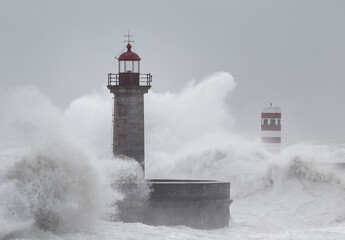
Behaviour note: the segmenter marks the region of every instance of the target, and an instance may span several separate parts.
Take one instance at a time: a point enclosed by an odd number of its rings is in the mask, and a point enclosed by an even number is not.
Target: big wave
[[[345,145],[325,144],[296,144],[284,147],[281,155],[273,155],[262,148],[258,142],[244,139],[234,133],[232,128],[236,122],[230,108],[224,100],[235,89],[236,84],[230,74],[222,72],[212,75],[199,82],[191,81],[181,92],[159,94],[151,92],[145,97],[147,164],[146,178],[167,178],[210,179],[231,181],[231,195],[235,202],[231,205],[232,225],[237,226],[251,226],[255,228],[274,229],[315,227],[344,222],[345,214],[342,205],[345,199],[343,177],[339,169],[328,167],[328,163],[344,161]],[[129,212],[131,208],[140,208],[140,200],[148,199],[149,189],[143,184],[145,176],[140,167],[134,160],[111,157],[111,97],[104,91],[87,94],[72,102],[65,111],[55,106],[37,88],[23,87],[6,93],[2,98],[0,110],[6,117],[0,119],[0,181],[0,238],[32,236],[39,234],[61,234],[72,231],[91,231],[95,223],[101,219],[108,221],[119,221],[119,215]],[[128,193],[127,183],[137,183]],[[134,196],[139,196],[132,203],[127,202]],[[205,105],[211,113],[204,111]],[[188,118],[184,117],[188,112]]]

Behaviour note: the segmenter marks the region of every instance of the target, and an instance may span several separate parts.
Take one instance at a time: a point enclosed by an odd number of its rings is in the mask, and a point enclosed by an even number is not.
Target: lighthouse
[[[281,149],[281,108],[279,107],[272,107],[272,103],[271,102],[270,107],[264,107],[262,112],[261,115],[261,142],[265,147],[265,148],[273,153],[279,153]]]
[[[230,217],[230,211],[229,207],[232,202],[230,198],[230,182],[222,182],[214,180],[168,179],[145,179],[151,190],[149,198],[146,202],[142,204],[142,208],[138,209],[132,206],[131,211],[124,211],[125,214],[121,220],[127,222],[139,221],[149,225],[163,225],[168,226],[185,225],[193,228],[204,229],[212,229],[226,227],[228,226]],[[128,33],[127,50],[118,57],[118,73],[109,73],[107,86],[114,97],[113,132],[113,151],[114,155],[121,155],[133,158],[145,169],[144,134],[144,95],[151,87],[152,78],[151,74],[140,74],[140,57],[132,49],[130,38],[131,37]],[[128,183],[125,188],[130,189],[136,184]],[[138,201],[135,198],[128,201]]]
[[[107,87],[114,96],[113,129],[113,151],[114,155],[121,155],[133,158],[140,163],[144,169],[145,154],[144,147],[144,95],[151,88],[152,76],[151,74],[140,74],[140,59],[139,55],[132,51],[132,47],[130,37],[133,37],[128,34],[124,37],[128,37],[127,44],[127,51],[124,52],[117,58],[118,62],[118,73],[108,73],[108,83]]]

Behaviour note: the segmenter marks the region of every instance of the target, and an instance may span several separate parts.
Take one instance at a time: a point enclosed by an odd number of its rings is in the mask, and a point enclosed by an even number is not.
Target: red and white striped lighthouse
[[[261,142],[266,148],[268,150],[275,153],[279,153],[281,148],[281,108],[279,107],[272,107],[272,104],[270,104],[270,107],[264,107],[262,112],[261,115]]]

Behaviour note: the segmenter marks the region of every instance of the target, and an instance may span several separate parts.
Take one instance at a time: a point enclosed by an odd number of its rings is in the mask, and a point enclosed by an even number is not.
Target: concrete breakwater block
[[[199,229],[213,229],[227,227],[229,223],[230,215],[229,207],[232,202],[230,198],[230,182],[221,182],[209,180],[179,180],[151,179],[146,181],[151,187],[151,191],[142,222],[145,224],[158,226],[159,225],[172,226],[183,225]]]

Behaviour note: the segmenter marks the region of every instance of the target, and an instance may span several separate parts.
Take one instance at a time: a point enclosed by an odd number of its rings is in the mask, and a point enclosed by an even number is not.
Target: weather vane
[[[135,41],[130,39],[130,38],[135,36],[131,35],[130,36],[130,32],[128,29],[128,34],[123,36],[128,39],[123,41],[129,43],[131,42],[133,42]]]

